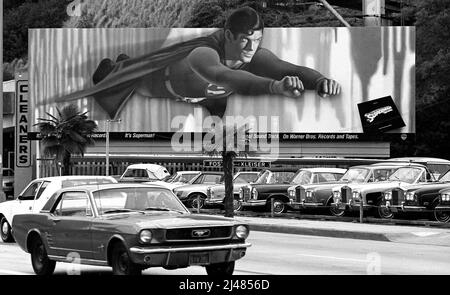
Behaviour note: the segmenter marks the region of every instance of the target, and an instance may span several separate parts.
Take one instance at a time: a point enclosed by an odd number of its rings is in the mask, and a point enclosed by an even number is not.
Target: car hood
[[[214,185],[216,186],[212,186],[211,189],[215,194],[224,194],[225,192],[225,185]],[[233,191],[235,192],[239,192],[239,190],[241,187],[249,185],[248,183],[234,183],[233,186]]]
[[[181,186],[185,186],[187,184],[185,183],[180,182],[170,183],[162,181],[155,181],[153,182],[148,182],[148,184],[156,185],[160,185],[161,186],[169,189],[172,190]]]
[[[152,212],[145,214],[115,214],[110,216],[104,217],[105,220],[112,221],[116,221],[121,224],[126,224],[140,228],[138,229],[150,228],[154,229],[163,228],[176,228],[195,227],[218,226],[232,226],[239,223],[232,218],[229,218],[218,216],[195,214],[184,214],[161,212]]]
[[[265,192],[263,193],[280,192],[287,193],[288,188],[292,186],[294,184],[292,183],[288,184],[255,184],[249,185],[253,188],[257,188],[255,189],[260,193]]]
[[[211,186],[213,186],[216,184],[194,184],[190,185],[185,185],[177,187],[176,191],[205,191],[206,193],[206,189]]]
[[[330,182],[317,184],[313,184],[297,185],[305,189],[306,190],[314,190],[331,189],[338,185],[345,185],[349,183],[347,182],[341,182],[335,181],[337,182]]]
[[[354,191],[356,190],[362,192],[384,191],[387,190],[399,187],[407,189],[406,188],[411,186],[414,185],[406,182],[396,181],[381,181],[383,182],[379,182],[360,184],[350,184],[346,185]]]
[[[441,190],[446,188],[450,188],[450,182],[444,182],[438,183],[440,182],[437,182],[433,183],[429,183],[406,188],[409,191],[415,191],[416,195],[421,195],[431,193],[436,193]]]

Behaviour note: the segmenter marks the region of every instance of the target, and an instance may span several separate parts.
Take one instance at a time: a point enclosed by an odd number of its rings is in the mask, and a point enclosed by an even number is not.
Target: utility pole
[[[4,147],[3,140],[3,0],[0,0],[0,14],[1,18],[0,27],[0,83],[1,81],[0,90],[0,173],[0,183],[2,184],[0,188],[0,202],[6,201],[6,198],[3,189],[3,145]]]
[[[364,22],[365,26],[388,26],[392,24],[392,21],[388,20],[384,17],[386,13],[386,0],[363,0],[363,5],[362,9],[364,17]]]
[[[110,142],[109,138],[110,128],[110,124],[111,122],[115,122],[120,123],[121,121],[120,117],[119,119],[113,120],[109,120],[108,118],[105,122],[105,130],[106,134],[105,149],[106,167],[105,166],[106,170],[105,176],[109,176],[109,152],[110,148],[109,144]]]

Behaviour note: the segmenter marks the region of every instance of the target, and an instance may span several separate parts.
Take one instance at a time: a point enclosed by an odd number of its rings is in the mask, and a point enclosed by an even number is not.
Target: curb
[[[293,226],[285,225],[259,224],[253,223],[248,223],[251,231],[258,231],[279,233],[303,235],[320,236],[326,237],[345,238],[353,239],[370,240],[390,242],[391,240],[382,233],[373,233],[353,231],[333,230],[325,229],[309,228],[305,228]]]

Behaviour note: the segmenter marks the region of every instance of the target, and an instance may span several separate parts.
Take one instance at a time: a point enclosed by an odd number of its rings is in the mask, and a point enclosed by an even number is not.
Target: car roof
[[[94,175],[68,175],[64,176],[57,176],[45,177],[34,179],[40,181],[45,180],[49,181],[68,180],[87,179],[112,179],[115,181],[116,181],[113,177],[109,176]]]
[[[306,170],[311,172],[320,173],[344,173],[348,170],[343,168],[338,168],[330,167],[332,168],[326,167],[315,167],[311,168],[301,168],[301,170]]]
[[[396,158],[392,158],[385,161],[401,161],[410,162],[429,163],[435,163],[450,164],[450,160],[438,158],[428,157],[400,157]]]
[[[132,164],[126,167],[128,168],[125,169],[144,169],[152,171],[156,171],[160,169],[166,169],[165,167],[157,164],[146,164],[142,163],[140,164]]]
[[[174,173],[185,174],[198,174],[202,172],[200,171],[177,171]]]
[[[392,167],[405,167],[410,166],[425,167],[425,166],[419,163],[406,162],[398,161],[395,162],[387,163],[381,162],[383,163],[377,163],[369,165],[369,166],[374,167],[387,167],[385,168]]]
[[[202,171],[201,174],[212,174],[219,175],[223,175],[224,172],[220,171]]]
[[[142,188],[140,187],[152,188],[161,189],[170,191],[170,190],[164,187],[157,185],[138,183],[111,183],[113,184],[84,185],[73,187],[64,188],[59,190],[59,192],[71,191],[78,190],[83,190],[92,192],[100,190],[103,190],[117,188]]]
[[[295,172],[299,170],[299,168],[297,167],[271,167],[273,168],[268,168],[261,171],[262,172],[268,171],[275,172]]]

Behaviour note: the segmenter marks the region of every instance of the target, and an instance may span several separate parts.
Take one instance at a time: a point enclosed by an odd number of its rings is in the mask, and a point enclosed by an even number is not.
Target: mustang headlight
[[[341,197],[341,192],[339,191],[334,191],[333,194],[333,198],[336,199],[340,199]]]
[[[246,239],[248,237],[249,233],[249,231],[247,227],[243,225],[238,225],[235,229],[235,235],[240,239]]]
[[[253,187],[252,190],[252,197],[253,199],[257,199],[258,195],[258,193],[256,189],[256,188]]]
[[[352,195],[353,197],[353,199],[360,199],[361,195],[361,193],[357,191],[354,191]]]
[[[242,186],[239,190],[239,195],[240,199],[243,199],[243,190]]]
[[[414,201],[415,197],[415,193],[413,192],[408,192],[406,195],[406,200],[409,201]]]
[[[313,196],[313,192],[311,191],[306,191],[306,196],[307,198],[311,198]]]
[[[145,244],[150,242],[152,238],[152,232],[149,230],[142,230],[139,235],[139,238],[140,242]]]
[[[387,191],[389,192],[385,192],[384,194],[384,198],[387,202],[388,201],[392,200],[392,191]]]

